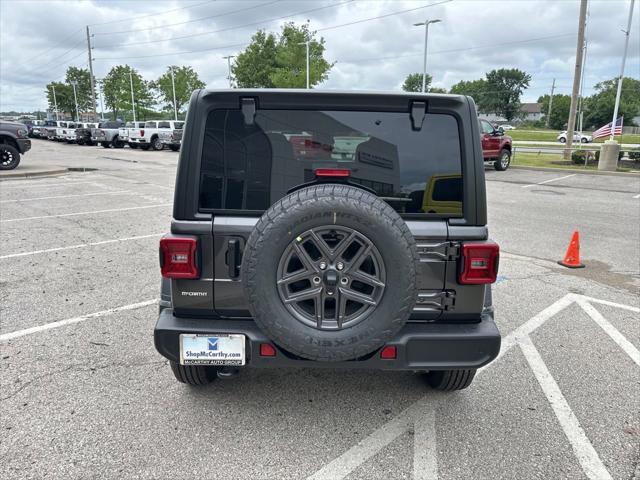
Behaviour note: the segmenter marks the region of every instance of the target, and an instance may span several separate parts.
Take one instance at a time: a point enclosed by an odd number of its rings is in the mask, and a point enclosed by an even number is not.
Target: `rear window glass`
[[[144,126],[146,128],[156,128],[156,122],[146,122]]]
[[[174,128],[177,129],[183,129],[184,125],[184,122],[175,122],[174,124]]]
[[[135,123],[133,122],[126,122],[125,127],[128,128],[135,128]]]
[[[167,122],[158,122],[158,128],[170,128],[170,122],[166,121]]]
[[[199,202],[202,211],[261,212],[296,187],[316,180],[315,169],[324,168],[349,169],[350,181],[373,191],[401,214],[438,214],[452,216],[462,216],[462,182],[460,142],[456,117],[444,114],[426,114],[421,130],[413,130],[409,112],[257,110],[254,125],[246,125],[241,110],[212,110],[207,119],[202,157]]]

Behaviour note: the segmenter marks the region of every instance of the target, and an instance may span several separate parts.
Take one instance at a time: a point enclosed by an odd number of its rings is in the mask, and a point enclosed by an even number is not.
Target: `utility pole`
[[[570,159],[575,127],[577,101],[580,85],[584,47],[585,22],[586,18],[587,0],[581,0],[580,4],[578,28],[578,33],[576,55],[576,59],[572,92],[568,122],[566,145],[563,156],[565,160]]]
[[[547,128],[549,128],[550,116],[551,116],[553,99],[554,92],[555,86],[555,79],[554,77],[552,84],[547,115],[545,126]]]
[[[88,61],[90,77],[90,83],[92,104],[93,114],[93,119],[97,118],[97,113],[95,93],[95,82],[94,78],[92,60],[93,62],[92,55],[92,49],[91,45],[90,38],[89,26],[86,26],[87,41],[88,53]]]
[[[54,102],[55,114],[56,121],[60,120],[59,119],[58,114],[58,109],[56,96],[55,89],[55,85],[52,85],[52,89]]]
[[[423,26],[424,24],[425,30],[424,45],[423,66],[422,85],[421,92],[424,93],[426,92],[426,74],[427,56],[428,34],[429,25],[435,23],[441,22],[441,19],[435,19],[433,20],[426,20],[423,22],[412,24],[415,26]]]
[[[578,100],[578,108],[577,106],[578,115],[577,117],[579,122],[578,131],[582,133],[583,131],[583,108],[584,104],[583,99],[584,79],[584,75],[587,58],[588,32],[588,27],[589,9],[587,9],[587,14],[585,22],[585,36],[583,48],[583,59],[581,71],[580,90]]]
[[[132,73],[131,68],[129,71],[130,80],[131,96],[132,106],[133,118],[133,122],[137,121],[136,120],[135,102],[134,95]]]
[[[610,140],[614,140],[614,135],[620,100],[621,94],[621,90],[623,81],[626,58],[627,54],[628,46],[633,13],[634,4],[635,0],[631,0],[627,28],[624,32],[626,36],[621,69],[620,76],[618,82],[616,97],[613,116]]]
[[[73,88],[74,98],[75,105],[76,115],[75,121],[78,122],[79,120],[79,112],[77,98],[76,87],[78,82],[74,80],[70,82]]]
[[[229,88],[232,88],[231,67],[230,64],[231,59],[236,57],[233,55],[223,56],[222,58],[227,60],[228,66],[228,76]]]
[[[178,120],[177,108],[176,95],[175,86],[175,82],[173,66],[171,66],[170,69],[171,73],[172,85],[173,93],[174,113],[174,120]]]

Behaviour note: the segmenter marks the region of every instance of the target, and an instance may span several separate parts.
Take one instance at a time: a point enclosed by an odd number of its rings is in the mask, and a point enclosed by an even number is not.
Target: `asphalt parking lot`
[[[175,381],[165,360],[154,350],[152,338],[159,292],[157,241],[170,224],[177,153],[77,147],[37,140],[23,162],[34,160],[94,170],[40,178],[3,180],[0,184],[0,264],[1,310],[0,347],[0,478],[205,478],[424,479],[495,478],[640,479],[640,178],[509,169],[506,173],[487,170],[490,234],[502,247],[500,278],[494,288],[496,319],[504,340],[500,358],[482,370],[470,388],[450,395],[430,390],[420,375],[408,373],[314,370],[248,370],[233,379],[195,390]],[[584,270],[569,270],[558,265],[573,231],[580,230]]]

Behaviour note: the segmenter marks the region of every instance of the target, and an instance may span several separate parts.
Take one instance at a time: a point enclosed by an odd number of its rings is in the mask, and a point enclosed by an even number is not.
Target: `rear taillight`
[[[144,137],[144,130],[140,130],[140,136],[143,137]]]
[[[350,169],[335,169],[321,168],[315,170],[316,177],[350,177]]]
[[[458,280],[460,284],[488,284],[496,282],[499,260],[499,246],[495,243],[463,243],[461,249],[461,260]]]
[[[166,278],[179,279],[195,279],[199,277],[199,272],[197,255],[198,247],[198,242],[196,237],[180,236],[167,235],[160,240],[160,263],[162,276]]]

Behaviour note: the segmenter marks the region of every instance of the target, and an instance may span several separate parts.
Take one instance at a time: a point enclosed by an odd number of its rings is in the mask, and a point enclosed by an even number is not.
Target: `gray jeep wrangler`
[[[474,101],[466,96],[286,90],[198,90],[191,97],[178,166],[171,232],[160,240],[161,292],[160,311],[154,334],[156,349],[167,358],[178,381],[202,386],[217,377],[231,377],[243,367],[321,367],[355,369],[407,370],[424,373],[429,384],[439,390],[458,390],[470,385],[478,368],[491,362],[499,354],[501,338],[495,323],[490,289],[497,276],[499,247],[488,238],[483,158]]]

